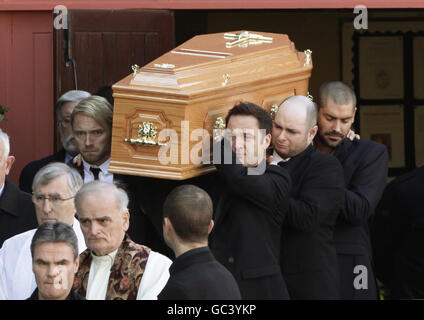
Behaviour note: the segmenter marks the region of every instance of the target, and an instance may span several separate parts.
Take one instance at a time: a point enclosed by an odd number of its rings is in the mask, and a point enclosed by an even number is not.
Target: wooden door
[[[68,30],[63,29],[55,31],[55,100],[67,91],[75,89],[74,70],[71,58],[75,63],[77,85],[78,89],[93,93],[99,88],[106,85],[111,85],[131,73],[131,65],[136,64],[142,66],[175,47],[174,22],[174,12],[165,10],[70,10],[68,18]],[[58,148],[59,142],[55,142]]]
[[[52,111],[53,107],[53,16],[51,11],[40,12],[0,12],[0,104],[9,107],[10,111],[6,115],[7,121],[0,122],[0,127],[10,136],[11,154],[15,156],[16,160],[9,175],[12,181],[17,182],[21,170],[28,162],[52,154],[54,126]]]

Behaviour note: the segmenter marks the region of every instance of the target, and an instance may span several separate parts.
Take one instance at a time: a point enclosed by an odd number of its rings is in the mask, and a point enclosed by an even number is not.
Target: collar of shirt
[[[92,260],[88,277],[86,299],[89,300],[105,300],[106,295],[110,276],[111,269],[117,253],[118,249],[106,255],[102,256],[96,256],[92,251],[91,254]]]
[[[73,157],[67,152],[66,151],[65,156],[64,163],[66,164],[70,163],[73,159]]]
[[[273,159],[271,163],[270,164],[274,165],[278,165],[278,163],[282,161],[285,162],[289,161],[290,159],[291,158],[283,159],[281,158],[278,153],[274,150],[272,155]]]
[[[91,250],[92,262],[92,263],[97,264],[109,264],[111,268],[115,259],[118,249],[116,249],[116,250],[110,253],[103,256],[99,256],[95,255]]]
[[[2,196],[5,186],[5,182],[4,182],[0,190],[0,198]]]
[[[108,171],[110,164],[110,158],[107,160],[99,166],[91,165],[88,163],[83,159],[82,160],[84,171],[84,183],[86,183],[90,182],[94,180],[94,176],[92,172],[90,171],[90,167],[95,167],[100,168],[101,172],[99,174],[99,180],[102,181],[109,182],[113,183],[113,174],[108,172]]]

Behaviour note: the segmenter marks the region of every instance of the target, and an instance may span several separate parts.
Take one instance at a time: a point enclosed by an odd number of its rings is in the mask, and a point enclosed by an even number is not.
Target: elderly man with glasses
[[[77,192],[83,184],[82,178],[78,172],[65,164],[56,162],[43,167],[36,175],[33,182],[33,195],[32,199],[34,203],[37,219],[39,225],[49,221],[54,222],[63,222],[72,226],[78,239],[79,252],[85,251],[86,247],[84,239],[79,223],[75,218],[75,208],[73,200]],[[7,300],[20,300],[29,298],[37,286],[34,275],[32,271],[32,261],[30,248],[32,239],[37,229],[34,229],[29,231],[19,234],[5,241],[0,251],[0,299]]]
[[[76,105],[82,100],[92,96],[88,92],[80,90],[71,90],[62,95],[58,100],[56,106],[57,129],[60,135],[60,139],[62,143],[62,149],[55,153],[44,158],[30,162],[22,170],[19,179],[19,188],[23,191],[30,193],[34,177],[38,170],[50,163],[57,162],[69,163],[79,152],[78,147],[73,135],[71,123],[71,114]]]

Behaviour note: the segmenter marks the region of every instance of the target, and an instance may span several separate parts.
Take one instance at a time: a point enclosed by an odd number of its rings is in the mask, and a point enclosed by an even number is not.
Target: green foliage
[[[7,113],[10,109],[7,107],[5,107],[0,104],[0,121],[8,121],[5,117],[6,111]]]

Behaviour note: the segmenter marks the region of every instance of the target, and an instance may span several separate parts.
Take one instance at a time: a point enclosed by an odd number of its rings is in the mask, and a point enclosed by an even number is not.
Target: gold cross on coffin
[[[226,42],[226,46],[227,48],[231,48],[237,46],[242,47],[246,47],[251,44],[253,44],[272,43],[273,39],[272,37],[267,37],[257,34],[252,34],[247,31],[243,31],[245,32],[237,33],[225,33],[224,35],[224,39],[231,40],[235,40],[231,42]]]

